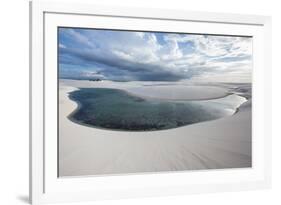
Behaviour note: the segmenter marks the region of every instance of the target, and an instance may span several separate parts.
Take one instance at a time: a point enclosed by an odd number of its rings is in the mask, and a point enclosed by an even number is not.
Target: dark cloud
[[[59,33],[59,54],[60,76],[80,78],[89,77],[92,73],[99,72],[105,79],[127,81],[131,80],[152,81],[176,81],[202,77],[206,78],[205,74],[213,74],[220,73],[231,74],[234,68],[241,73],[241,78],[244,79],[243,72],[247,77],[251,66],[251,38],[230,37],[199,35],[175,34],[140,32],[107,31],[101,30],[79,29],[61,29]]]

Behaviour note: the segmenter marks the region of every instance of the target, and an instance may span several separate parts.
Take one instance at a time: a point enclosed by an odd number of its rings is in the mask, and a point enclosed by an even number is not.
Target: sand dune
[[[134,95],[147,98],[153,98],[169,100],[203,100],[220,98],[228,95],[228,91],[226,88],[210,85],[206,86],[198,85],[193,85],[174,83],[145,82],[141,81],[126,82],[122,82],[104,81],[100,82],[83,80],[61,80],[62,84],[79,88],[108,88],[121,89],[126,91]]]
[[[92,175],[103,174],[113,174],[143,172],[176,171],[206,169],[235,168],[251,167],[251,101],[244,103],[236,114],[216,120],[194,124],[170,130],[149,132],[131,132],[113,131],[92,128],[80,125],[70,121],[67,117],[78,105],[68,98],[68,93],[80,87],[99,87],[109,87],[135,91],[135,94],[139,92],[143,93],[148,93],[148,91],[140,90],[136,91],[136,83],[128,83],[125,87],[124,83],[97,82],[93,83],[86,81],[71,81],[65,80],[60,83],[59,98],[60,107],[59,114],[59,123],[60,127],[59,132],[59,176],[66,176]],[[227,93],[227,89],[211,89],[208,99],[223,96]],[[173,99],[180,95],[181,89],[178,89],[177,95],[173,95]],[[199,94],[195,97],[199,99],[204,99]],[[206,93],[200,92],[203,97],[203,93],[206,98]],[[187,91],[185,96],[191,95]],[[160,98],[164,96],[161,92]],[[158,92],[154,92],[154,97]],[[194,99],[194,94],[193,97],[188,99]]]

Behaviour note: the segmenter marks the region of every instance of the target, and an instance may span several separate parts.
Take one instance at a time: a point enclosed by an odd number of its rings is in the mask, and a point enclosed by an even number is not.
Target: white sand
[[[138,172],[176,171],[212,168],[238,168],[251,166],[251,102],[249,101],[244,104],[239,108],[239,112],[234,115],[216,120],[194,124],[174,129],[160,131],[146,132],[119,132],[92,128],[80,125],[72,122],[66,117],[78,106],[67,97],[67,93],[80,87],[93,86],[90,84],[101,85],[96,82],[90,83],[82,81],[63,81],[60,86],[59,95],[60,110],[59,117],[60,128],[59,131],[59,172],[60,176],[71,176],[105,174],[131,173]],[[108,82],[101,82],[110,86],[117,86],[112,85]],[[220,96],[226,95],[223,91]],[[209,97],[218,97],[215,94]],[[134,83],[131,87],[135,87]]]
[[[101,82],[81,80],[61,80],[62,84],[74,87],[83,88],[108,88],[121,89],[126,91],[134,95],[147,98],[153,98],[169,100],[203,100],[219,98],[226,96],[228,92],[226,88],[219,87],[217,86],[187,85],[175,83],[171,84],[166,82],[158,83],[160,82],[145,82],[141,81],[127,82],[123,82],[101,81]]]
[[[144,86],[140,87],[130,88],[127,91],[133,94],[143,97],[162,99],[169,100],[205,100],[209,99],[220,98],[227,95],[227,91],[225,89],[217,87],[211,86],[184,86],[180,85],[172,86],[166,86],[160,85],[162,86]]]

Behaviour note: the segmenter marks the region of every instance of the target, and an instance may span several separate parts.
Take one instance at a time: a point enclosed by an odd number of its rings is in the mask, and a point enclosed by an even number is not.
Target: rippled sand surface
[[[248,101],[241,105],[238,112],[232,115],[215,120],[198,123],[173,129],[150,132],[132,132],[114,131],[98,129],[77,124],[68,119],[69,114],[77,108],[77,104],[73,101],[69,99],[68,93],[83,87],[117,87],[116,82],[112,85],[108,82],[104,84],[92,84],[88,82],[76,81],[67,82],[65,81],[60,83],[59,98],[59,163],[59,176],[66,176],[96,175],[113,174],[119,174],[148,172],[171,171],[232,168],[238,168],[251,167],[252,162],[251,149],[252,140],[251,137],[251,100],[247,92]],[[239,88],[235,88],[224,86],[223,90],[227,92],[233,92]],[[137,85],[135,83],[121,89],[127,90]]]

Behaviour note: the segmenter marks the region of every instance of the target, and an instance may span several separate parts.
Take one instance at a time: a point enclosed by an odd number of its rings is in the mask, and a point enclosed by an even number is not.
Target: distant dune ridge
[[[237,84],[185,85],[178,83],[168,84],[148,82],[113,82],[109,81],[93,82],[82,80],[60,80],[59,89],[59,176],[69,176],[115,174],[168,171],[176,171],[210,169],[233,168],[238,168],[251,167],[252,162],[251,115],[251,87],[247,84]],[[68,97],[69,93],[80,88],[95,88],[112,88],[124,90],[134,95],[149,98],[154,98],[166,100],[204,100],[222,98],[230,94],[238,94],[248,99],[243,101],[239,105],[243,103],[233,115],[215,120],[203,122],[168,130],[149,132],[136,132],[114,131],[98,129],[85,126],[75,123],[68,119],[68,116],[77,108],[77,104]]]

